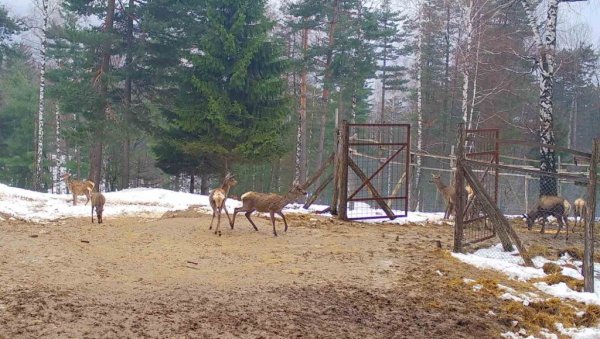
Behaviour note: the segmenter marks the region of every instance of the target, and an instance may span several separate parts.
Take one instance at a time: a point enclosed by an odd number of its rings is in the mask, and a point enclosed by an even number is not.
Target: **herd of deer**
[[[545,224],[547,221],[547,217],[552,216],[556,219],[559,225],[557,232],[554,237],[556,238],[560,232],[563,226],[566,226],[566,238],[568,241],[569,230],[568,219],[571,209],[571,204],[565,198],[558,196],[541,196],[535,206],[527,213],[523,215],[527,222],[528,229],[531,230],[536,220],[541,219],[541,233],[545,233]],[[440,175],[432,174],[432,178],[429,182],[434,184],[443,197],[446,205],[446,209],[444,219],[448,219],[451,214],[455,212],[455,202],[456,190],[453,184],[446,185],[441,180]],[[576,219],[571,232],[574,232],[576,226],[583,223],[587,213],[587,203],[583,198],[579,198],[574,201],[573,217]],[[474,197],[474,191],[468,184],[465,188],[468,197],[468,201],[473,201]]]
[[[212,230],[214,220],[217,216],[217,223],[214,233],[221,236],[220,225],[221,214],[224,209],[232,230],[234,228],[236,215],[240,212],[245,212],[246,217],[256,231],[259,231],[250,216],[252,212],[256,211],[269,214],[274,236],[277,236],[274,215],[277,214],[282,217],[284,224],[284,232],[287,232],[288,226],[287,221],[282,211],[285,206],[301,197],[306,195],[306,192],[299,183],[295,182],[289,192],[285,196],[272,193],[246,192],[241,196],[242,206],[234,209],[233,218],[231,218],[225,204],[228,197],[230,189],[236,185],[237,181],[232,174],[227,173],[221,186],[211,191],[209,195],[209,202],[213,212],[209,230]],[[564,197],[554,196],[541,196],[533,209],[523,216],[527,222],[528,229],[531,230],[535,221],[541,219],[542,227],[540,232],[544,234],[547,217],[552,216],[557,219],[559,226],[555,238],[560,232],[562,227],[566,225],[566,238],[568,239],[569,228],[567,219],[571,209],[571,205]],[[98,223],[102,223],[102,213],[106,199],[101,193],[93,191],[95,184],[89,180],[80,181],[71,179],[70,174],[66,173],[62,176],[73,196],[73,206],[77,201],[77,196],[83,195],[87,196],[86,205],[91,199],[92,213],[92,224],[94,220],[94,208],[97,215]],[[456,190],[453,184],[446,185],[441,180],[440,175],[433,174],[430,183],[434,184],[443,197],[446,205],[444,219],[448,219],[455,211],[455,202]],[[574,201],[573,215],[575,219],[575,223],[572,229],[572,233],[578,223],[582,223],[587,212],[586,200],[579,198]],[[472,203],[475,197],[473,189],[468,185],[464,187],[467,193],[468,201]]]
[[[209,202],[213,211],[212,217],[209,230],[212,230],[213,223],[216,215],[218,221],[215,230],[215,234],[221,236],[220,225],[221,212],[224,210],[229,221],[232,230],[234,227],[236,214],[244,211],[246,217],[250,222],[255,230],[259,231],[250,216],[252,212],[256,211],[270,214],[270,218],[273,228],[273,234],[277,237],[274,215],[277,214],[282,217],[285,227],[283,232],[287,232],[288,226],[286,219],[282,212],[285,206],[301,197],[306,195],[306,192],[299,183],[294,182],[292,189],[285,195],[280,195],[272,193],[247,192],[241,196],[242,206],[235,208],[232,220],[230,217],[225,204],[229,194],[230,189],[236,185],[237,181],[232,174],[227,173],[222,185],[218,188],[211,191],[209,195]],[[65,173],[63,178],[73,196],[73,205],[77,204],[77,196],[84,195],[87,197],[86,204],[91,200],[92,212],[92,224],[94,221],[94,209],[96,210],[98,223],[102,223],[102,213],[106,199],[101,193],[93,191],[95,185],[93,181],[87,180],[74,180],[70,178],[70,173]]]

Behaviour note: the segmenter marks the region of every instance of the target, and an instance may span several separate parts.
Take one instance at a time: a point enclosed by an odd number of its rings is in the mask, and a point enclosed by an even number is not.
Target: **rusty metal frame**
[[[489,155],[490,156],[489,161],[485,161],[489,165],[484,172],[483,179],[487,176],[489,170],[494,169],[493,188],[493,194],[489,194],[497,205],[498,199],[499,177],[499,168],[496,166],[499,165],[499,142],[500,136],[499,129],[493,128],[487,128],[485,129],[465,129],[465,135],[466,139],[475,142],[480,141],[482,142],[493,143],[493,150],[485,151],[477,151],[477,146],[473,152],[465,152],[465,163],[468,164],[468,160],[478,157]],[[490,222],[485,214],[484,216],[478,216],[469,220],[463,220],[463,230],[465,231],[471,225],[484,221],[484,226],[488,227]],[[488,240],[496,236],[496,232],[494,227],[490,227],[492,233],[488,235],[472,239],[463,239],[463,245],[468,245]],[[485,138],[476,136],[479,133],[493,134],[493,136]],[[470,206],[466,205],[465,211]],[[481,159],[479,162],[484,163]],[[467,217],[467,213],[463,214]]]
[[[350,194],[346,189],[340,193],[345,196],[340,200],[346,203],[362,201],[381,201],[386,204],[385,200],[404,200],[404,214],[393,214],[393,218],[386,215],[380,215],[353,217],[346,217],[345,220],[358,220],[381,219],[388,218],[392,220],[397,217],[406,217],[408,213],[409,201],[410,141],[410,124],[354,124],[346,123],[343,128],[345,128],[345,136],[342,141],[347,145],[346,150],[353,146],[397,146],[397,150],[392,150],[393,153],[371,174]],[[406,174],[405,179],[404,191],[402,195],[373,197],[363,198],[354,198],[365,186],[373,187],[371,180],[384,170],[386,166],[400,155],[404,151],[406,152],[404,170]],[[404,129],[405,140],[402,142],[378,142],[374,140],[373,142],[357,141],[350,140],[349,135],[350,128],[359,128],[362,127],[384,127]],[[349,151],[345,151],[343,155],[345,158],[343,171],[345,171],[345,177],[348,178],[348,172],[351,168],[348,165],[351,155]]]

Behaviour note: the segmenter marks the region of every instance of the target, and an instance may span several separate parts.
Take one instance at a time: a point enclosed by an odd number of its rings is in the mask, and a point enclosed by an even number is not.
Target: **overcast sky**
[[[591,42],[596,46],[600,46],[600,0],[589,0],[583,1],[564,3],[560,3],[559,16],[559,31],[564,31],[571,26],[583,23],[587,24],[591,30]],[[13,15],[20,16],[29,16],[33,11],[33,4],[34,0],[0,0],[0,4],[4,5]],[[404,0],[397,0],[396,1],[401,2]]]

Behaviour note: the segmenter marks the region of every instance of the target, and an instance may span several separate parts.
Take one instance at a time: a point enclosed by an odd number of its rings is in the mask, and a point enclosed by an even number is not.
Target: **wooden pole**
[[[462,246],[464,226],[463,224],[464,218],[464,196],[465,198],[464,189],[464,174],[463,169],[465,136],[464,123],[458,124],[457,139],[457,145],[455,149],[456,156],[455,189],[456,190],[455,197],[455,217],[454,240],[453,252],[458,253],[462,252]]]
[[[339,155],[338,153],[339,165],[337,169],[338,183],[338,187],[335,188],[338,190],[338,217],[342,220],[348,220],[347,211],[348,182],[348,161],[349,153],[348,155],[349,147],[349,127],[347,121],[343,119],[340,131],[340,141],[341,145]]]
[[[595,216],[596,200],[597,170],[598,158],[600,150],[600,138],[595,138],[593,143],[592,156],[589,169],[588,199],[588,204],[585,227],[584,246],[583,271],[584,281],[584,292],[594,292],[594,263],[593,259],[594,251],[594,226]]]

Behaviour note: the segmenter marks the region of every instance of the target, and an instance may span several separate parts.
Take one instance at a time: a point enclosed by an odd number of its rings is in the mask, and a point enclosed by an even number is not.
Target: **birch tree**
[[[422,159],[421,154],[423,150],[423,123],[422,100],[422,63],[423,33],[422,16],[421,10],[419,10],[418,19],[418,29],[416,56],[416,84],[417,100],[416,104],[417,122],[417,149],[415,175],[415,186],[418,192],[420,193]],[[418,212],[420,209],[420,197],[417,193],[417,202],[415,210]]]
[[[554,78],[556,67],[555,61],[556,45],[556,35],[558,10],[558,6],[561,0],[548,0],[546,9],[545,30],[542,32],[535,15],[535,5],[528,0],[520,0],[527,16],[529,25],[532,30],[537,51],[535,58],[538,75],[540,93],[538,102],[539,110],[539,139],[541,144],[545,145],[554,146],[556,143],[554,132],[553,99],[553,92]],[[554,149],[542,146],[540,149],[540,170],[544,172],[549,172],[556,173],[557,169],[556,163],[557,159]],[[544,176],[540,178],[540,195],[557,195],[557,182],[555,178]],[[582,1],[584,0],[562,0],[562,2],[569,2]]]
[[[40,34],[41,43],[40,54],[40,73],[39,98],[37,120],[36,145],[35,166],[34,183],[34,187],[37,191],[42,189],[42,166],[44,142],[44,134],[45,88],[46,57],[47,41],[47,35],[49,15],[48,6],[48,0],[39,0],[39,2],[43,23]]]

